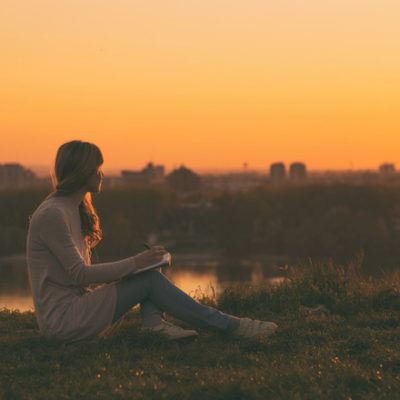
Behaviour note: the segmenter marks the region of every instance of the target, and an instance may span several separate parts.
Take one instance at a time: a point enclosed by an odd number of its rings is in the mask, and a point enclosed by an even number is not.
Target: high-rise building
[[[300,182],[306,180],[307,177],[306,166],[304,163],[299,162],[295,162],[290,165],[290,177],[291,181],[296,182]]]
[[[286,171],[285,166],[282,162],[278,162],[270,165],[270,179],[273,184],[277,184],[281,183],[285,180],[286,176]]]

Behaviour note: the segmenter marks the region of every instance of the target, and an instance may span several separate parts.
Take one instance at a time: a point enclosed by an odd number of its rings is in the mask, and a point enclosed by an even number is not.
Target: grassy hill
[[[0,311],[0,399],[7,399],[273,399],[400,399],[400,279],[398,273],[379,281],[361,278],[357,264],[344,267],[331,264],[310,264],[289,269],[286,281],[275,287],[230,287],[218,298],[200,298],[203,303],[217,306],[223,311],[237,315],[275,321],[279,324],[279,331],[270,338],[255,340],[236,339],[220,334],[199,330],[200,336],[193,341],[167,342],[155,334],[144,334],[139,331],[140,318],[136,308],[128,314],[118,331],[106,339],[70,344],[64,344],[41,337],[33,330],[37,328],[34,314],[7,310]]]

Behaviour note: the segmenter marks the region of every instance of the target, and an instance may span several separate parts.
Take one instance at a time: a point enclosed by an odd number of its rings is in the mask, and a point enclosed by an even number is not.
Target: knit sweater
[[[46,336],[53,336],[63,340],[72,341],[90,338],[100,333],[112,323],[117,297],[115,281],[131,275],[137,270],[133,256],[119,261],[91,265],[90,258],[90,252],[82,233],[79,211],[79,207],[75,201],[69,197],[53,197],[42,202],[32,215],[27,238],[27,260],[29,277],[37,320],[41,332]],[[89,291],[85,289],[90,283],[109,283],[93,291]]]

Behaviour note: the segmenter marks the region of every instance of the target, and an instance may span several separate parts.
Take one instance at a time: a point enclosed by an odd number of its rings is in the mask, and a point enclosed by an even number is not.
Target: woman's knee
[[[142,278],[143,279],[156,279],[161,275],[163,275],[158,271],[160,270],[152,269],[147,271],[146,271],[139,274],[137,276]]]
[[[151,287],[151,284],[153,280],[153,276],[152,271],[146,271],[139,274],[137,274],[131,277],[117,282],[117,287],[127,292],[132,291],[136,291],[140,288],[142,289]]]
[[[151,289],[159,289],[164,288],[168,281],[164,274],[157,269],[152,270],[146,272],[149,274],[147,275]]]
[[[158,282],[163,279],[163,275],[158,270],[152,269],[154,270],[149,270],[144,272],[137,275],[136,279],[140,281],[141,281],[140,285],[150,288],[154,286]]]

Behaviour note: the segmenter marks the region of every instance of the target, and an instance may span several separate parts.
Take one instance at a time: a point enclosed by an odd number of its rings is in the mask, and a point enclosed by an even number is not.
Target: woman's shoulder
[[[37,208],[32,215],[31,219],[31,223],[36,222],[43,221],[47,223],[51,222],[52,220],[61,218],[64,219],[68,217],[68,211],[64,205],[62,201],[55,197],[51,197],[51,198],[44,200]]]

